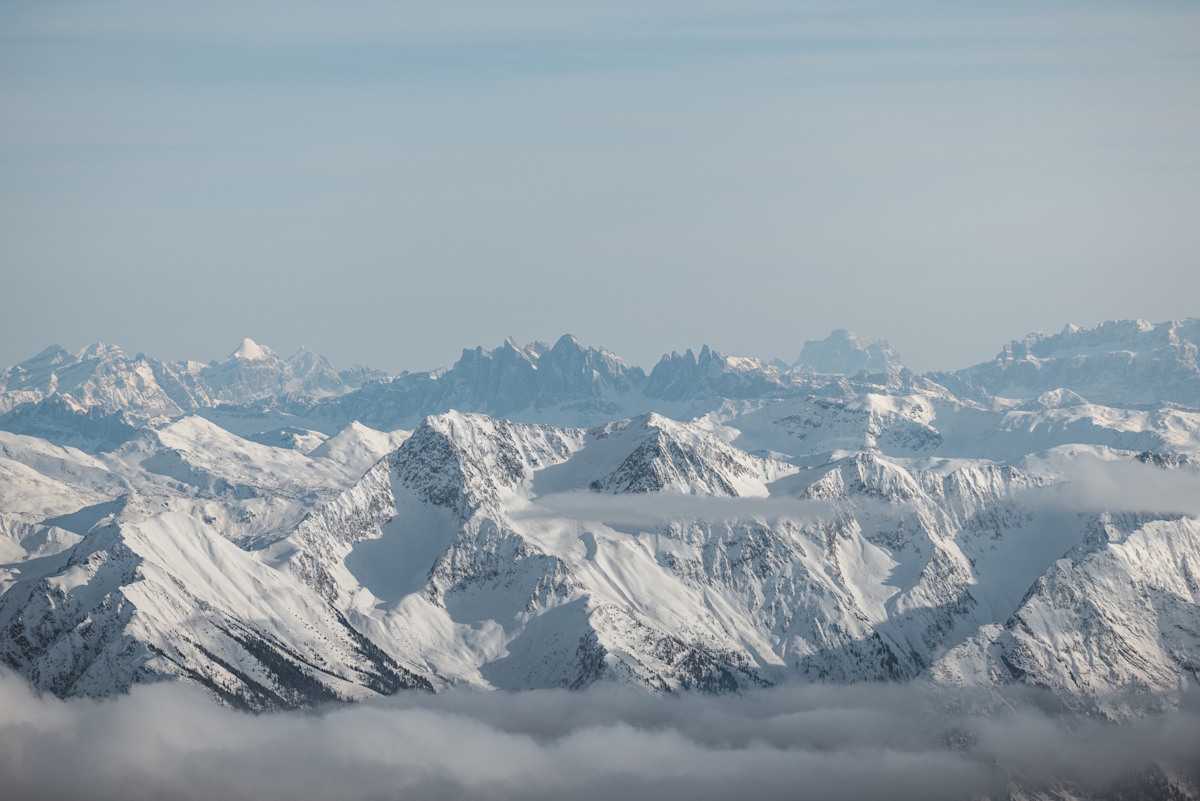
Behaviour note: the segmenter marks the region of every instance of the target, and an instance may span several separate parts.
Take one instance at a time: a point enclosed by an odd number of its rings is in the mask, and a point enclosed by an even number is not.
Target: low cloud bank
[[[1087,511],[1101,511],[1193,516],[1200,516],[1200,471],[1189,465],[1174,469],[1168,469],[1135,461],[1109,461],[1084,456],[1067,463],[1063,469],[1062,481],[1043,489],[1043,502],[1060,508]]]
[[[674,798],[955,799],[1003,795],[1014,778],[1027,788],[1068,783],[1090,793],[1156,763],[1170,773],[1197,776],[1200,715],[1187,698],[1177,712],[1118,725],[1090,719],[1060,717],[1028,696],[957,696],[920,685],[782,687],[731,698],[649,696],[639,691],[603,688],[580,692],[406,694],[391,699],[311,713],[251,715],[222,708],[194,686],[163,684],[138,688],[128,696],[102,701],[36,697],[22,678],[0,672],[0,782],[9,798],[172,799],[548,799]]]

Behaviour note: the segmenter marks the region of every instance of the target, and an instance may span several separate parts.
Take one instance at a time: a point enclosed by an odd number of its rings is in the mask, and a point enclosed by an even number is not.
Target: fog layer
[[[1196,771],[1200,718],[1188,697],[1173,714],[1116,724],[1059,715],[1033,696],[972,696],[921,686],[781,687],[738,697],[661,697],[610,688],[565,692],[408,694],[381,701],[308,713],[251,715],[222,708],[194,686],[167,684],[139,687],[131,695],[109,700],[61,700],[35,696],[20,676],[0,672],[0,784],[9,798],[173,799],[596,798],[687,798],[956,799],[1002,794],[1015,778],[1025,787],[1072,785],[1088,793],[1154,764],[1171,775]]]

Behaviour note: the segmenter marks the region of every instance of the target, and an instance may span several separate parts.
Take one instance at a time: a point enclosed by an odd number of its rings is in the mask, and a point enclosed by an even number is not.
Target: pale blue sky
[[[1030,331],[1119,317],[1167,318],[1200,315],[1200,6],[1190,2],[644,2],[573,3],[493,0],[479,3],[163,2],[0,2],[0,365],[22,360],[54,341],[73,349],[99,339],[165,358],[220,358],[248,335],[286,354],[306,343],[343,365],[356,360],[394,371],[448,365],[464,346],[554,338],[566,330],[649,368],[661,352],[708,343],[726,353],[795,359],[803,342],[839,326],[890,340],[914,369],[963,366],[992,356],[1005,341]]]

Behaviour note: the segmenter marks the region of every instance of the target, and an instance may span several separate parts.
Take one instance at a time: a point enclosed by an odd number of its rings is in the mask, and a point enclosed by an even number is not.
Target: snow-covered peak
[[[1021,408],[1034,409],[1056,409],[1074,406],[1087,405],[1087,400],[1071,390],[1060,388],[1042,393],[1034,400],[1024,404]]]
[[[893,460],[873,453],[858,453],[830,463],[818,478],[810,483],[804,494],[811,498],[825,500],[865,497],[894,502],[911,500],[921,494],[921,488],[910,473]]]
[[[670,419],[655,412],[630,419],[614,422],[588,430],[581,451],[565,464],[547,469],[534,482],[539,494],[586,489],[611,493],[671,493],[724,496],[767,496],[766,484],[796,469],[790,466],[751,455],[725,442],[700,425]]]
[[[410,436],[410,432],[400,430],[389,432],[378,431],[354,421],[335,435],[326,440],[309,453],[312,458],[326,458],[343,465],[351,472],[361,474],[384,456],[394,451]]]
[[[754,373],[761,373],[765,374],[773,372],[778,372],[778,368],[759,359],[751,357],[744,357],[726,356],[723,360],[723,366],[726,371],[731,372]]]
[[[332,367],[329,361],[305,346],[286,361],[269,348],[247,338],[227,360],[208,365],[202,372],[202,378],[210,391],[214,402],[240,404],[263,401],[280,401],[297,398],[304,402],[343,394],[360,385],[362,380],[352,384]],[[347,374],[352,381],[355,375]]]
[[[99,414],[108,415],[124,412],[146,417],[178,415],[183,411],[172,386],[170,391],[159,382],[163,365],[140,356],[131,358],[115,345],[95,343],[72,354],[57,346],[52,346],[31,359],[0,373],[0,415],[24,404],[37,404],[57,396],[70,396],[64,406],[81,410],[96,408]]]
[[[286,360],[292,368],[295,375],[300,378],[306,377],[315,371],[327,372],[337,375],[328,360],[307,347],[301,347],[295,354]]]
[[[78,357],[81,361],[86,360],[95,360],[118,359],[125,358],[125,354],[118,346],[102,342],[98,342],[87,346],[80,353]]]
[[[269,348],[259,344],[249,338],[244,338],[240,346],[231,354],[230,359],[234,359],[248,361],[254,361],[271,359],[276,357],[273,351]]]
[[[621,432],[638,444],[611,473],[596,480],[591,488],[615,492],[650,492],[667,491],[720,496],[766,496],[765,484],[794,468],[752,456],[726,443],[707,431],[654,413],[634,420]]]
[[[393,471],[398,480],[415,491],[421,499],[431,504],[454,509],[464,517],[480,506],[495,504],[503,493],[511,491],[522,485],[534,471],[566,459],[579,445],[582,433],[543,425],[516,424],[482,415],[451,411],[426,419],[390,458]]]

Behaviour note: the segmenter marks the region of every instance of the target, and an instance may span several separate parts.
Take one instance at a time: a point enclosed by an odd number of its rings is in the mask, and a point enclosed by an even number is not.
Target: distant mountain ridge
[[[1137,320],[1109,321],[1087,330],[1070,324],[1057,334],[1035,333],[1006,345],[994,360],[951,373],[930,374],[931,380],[942,380],[954,390],[982,390],[992,396],[1028,400],[1053,390],[1066,389],[1096,404],[1127,406],[1172,402],[1191,408],[1200,408],[1200,319],[1154,323]]]
[[[54,395],[69,396],[75,404],[109,413],[122,411],[150,416],[174,416],[223,403],[278,400],[291,395],[319,398],[345,393],[367,381],[385,377],[381,372],[356,368],[338,373],[325,358],[304,346],[287,360],[248,338],[225,359],[205,364],[197,361],[165,362],[140,354],[131,357],[115,345],[96,343],[73,354],[58,346],[51,346],[37,355],[0,373],[0,412],[6,412],[23,402],[35,402]]]
[[[200,409],[258,403],[273,405],[296,399],[316,400],[350,392],[368,382],[382,379],[384,374],[360,367],[338,373],[325,358],[304,347],[287,360],[247,338],[228,358],[206,364],[194,361],[165,362],[140,354],[130,357],[116,345],[94,344],[73,354],[55,345],[0,374],[0,428],[51,437],[56,428],[71,427],[80,414],[111,429],[159,418],[176,418]]]
[[[850,376],[877,377],[877,382],[884,383],[898,379],[904,370],[899,354],[885,341],[868,338],[860,338],[843,329],[838,329],[824,340],[806,341],[799,357],[792,368],[822,374],[832,374]]]
[[[275,429],[308,429],[328,437],[355,420],[380,430],[416,427],[428,415],[456,410],[518,420],[588,427],[619,418],[659,412],[683,419],[709,413],[730,402],[760,402],[767,399],[826,397],[838,403],[879,387],[892,396],[931,385],[958,397],[992,406],[996,398],[1039,403],[1061,391],[1086,402],[1134,409],[1167,402],[1183,409],[1200,409],[1200,320],[1154,324],[1138,321],[1108,322],[1089,330],[1069,326],[1057,335],[1037,333],[1006,345],[994,360],[955,371],[912,375],[888,343],[838,330],[824,340],[805,342],[800,357],[790,365],[722,355],[708,347],[663,356],[648,374],[605,349],[585,346],[569,334],[554,342],[520,346],[510,339],[494,350],[465,349],[456,364],[437,371],[389,376],[359,367],[337,372],[327,360],[305,347],[286,360],[249,338],[225,360],[210,363],[157,361],[141,354],[131,358],[114,345],[93,345],[74,355],[54,346],[0,374],[0,428],[93,448],[111,446],[142,421],[199,412],[240,433],[267,436]],[[64,440],[61,431],[88,431],[88,436]]]

